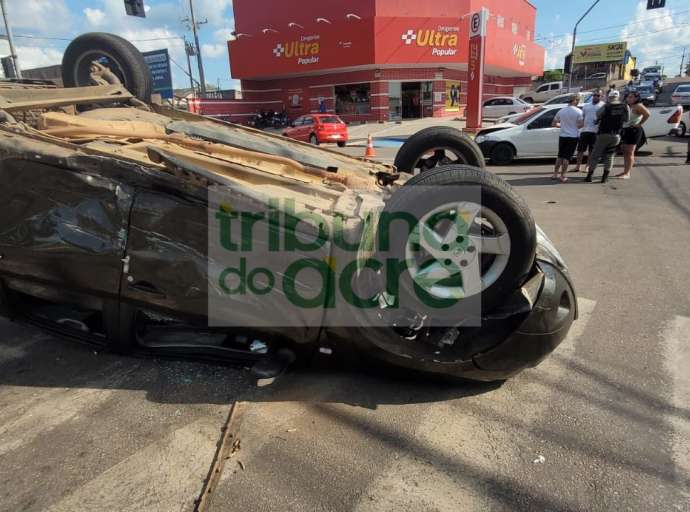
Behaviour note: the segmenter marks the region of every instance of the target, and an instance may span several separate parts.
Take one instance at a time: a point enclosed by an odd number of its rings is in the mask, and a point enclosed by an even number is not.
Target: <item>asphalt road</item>
[[[651,142],[652,155],[641,158],[632,180],[589,185],[574,173],[566,185],[550,181],[551,162],[537,161],[490,169],[510,182],[527,199],[538,222],[555,242],[571,268],[579,294],[581,315],[566,341],[544,363],[501,385],[437,383],[407,380],[337,363],[337,358],[324,356],[310,367],[294,371],[268,387],[256,388],[245,370],[197,363],[134,359],[99,353],[18,324],[0,322],[0,510],[190,510],[202,490],[233,400],[242,401],[237,427],[242,446],[228,461],[210,503],[210,510],[358,510],[473,510],[690,511],[690,265],[690,166],[683,165],[686,144],[670,138]],[[380,149],[381,158],[391,160],[395,150]]]

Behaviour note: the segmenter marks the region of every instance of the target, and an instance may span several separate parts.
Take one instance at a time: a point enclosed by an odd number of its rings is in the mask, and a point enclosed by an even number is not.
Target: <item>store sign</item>
[[[152,79],[152,93],[160,94],[163,99],[171,99],[173,96],[173,90],[172,77],[169,54],[167,49],[161,49],[142,53],[144,59],[149,68]]]
[[[299,40],[295,40],[283,43],[278,43],[273,49],[273,54],[275,58],[296,59],[296,64],[303,65],[315,64],[319,62],[320,56],[320,35],[310,35],[308,36],[302,36]]]
[[[515,43],[513,46],[513,54],[516,58],[519,65],[524,67],[525,63],[527,50],[527,46],[524,44]]]
[[[468,90],[466,120],[466,127],[470,130],[477,130],[481,128],[482,124],[482,98],[485,52],[485,44],[486,24],[489,13],[487,9],[483,8],[479,11],[471,15],[470,22],[469,56],[468,67]]]
[[[402,34],[401,39],[405,45],[410,46],[427,47],[431,48],[431,55],[440,57],[453,56],[457,54],[457,50],[460,28],[456,26],[439,26],[435,29],[421,29],[419,30],[409,29]]]
[[[615,43],[611,43],[594,45],[580,46],[575,47],[573,63],[575,64],[601,62],[620,61],[624,60],[627,47],[627,42],[619,42]]]

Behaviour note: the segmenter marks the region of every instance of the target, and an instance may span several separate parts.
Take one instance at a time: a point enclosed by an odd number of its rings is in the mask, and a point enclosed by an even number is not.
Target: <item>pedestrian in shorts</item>
[[[621,134],[624,124],[629,120],[630,112],[628,105],[620,102],[620,95],[618,91],[614,90],[609,92],[608,101],[605,107],[600,110],[597,115],[599,128],[597,138],[588,164],[589,170],[585,181],[592,182],[593,174],[601,158],[604,164],[604,170],[601,183],[606,183],[613,165],[616,150],[621,141]]]
[[[597,124],[598,122],[597,115],[600,109],[604,107],[605,103],[601,100],[602,94],[602,90],[594,90],[591,103],[585,104],[582,108],[584,119],[584,125],[580,132],[580,136],[577,149],[577,162],[575,171],[579,173],[585,153],[586,151],[590,159],[596,140],[598,128]]]
[[[579,95],[571,95],[568,106],[558,111],[551,126],[560,128],[558,155],[555,165],[554,172],[552,179],[558,179],[560,174],[560,181],[564,182],[568,181],[566,175],[568,167],[577,147],[579,138],[579,130],[583,127],[584,123],[583,113],[577,106],[579,102]]]

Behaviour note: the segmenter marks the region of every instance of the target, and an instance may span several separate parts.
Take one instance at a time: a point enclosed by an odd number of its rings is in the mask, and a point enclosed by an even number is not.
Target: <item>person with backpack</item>
[[[608,98],[608,103],[597,113],[598,123],[598,135],[588,164],[589,168],[585,182],[592,182],[592,178],[595,170],[600,160],[603,159],[604,167],[601,183],[606,183],[613,165],[616,150],[621,141],[621,134],[624,124],[629,120],[630,114],[630,110],[627,104],[621,103],[620,98],[620,94],[616,89],[609,91]]]

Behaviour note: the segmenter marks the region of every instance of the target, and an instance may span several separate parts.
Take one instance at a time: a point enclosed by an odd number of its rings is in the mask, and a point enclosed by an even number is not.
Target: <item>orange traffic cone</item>
[[[369,134],[366,148],[365,153],[365,158],[372,158],[376,157],[376,153],[374,148],[372,136],[373,135]]]

